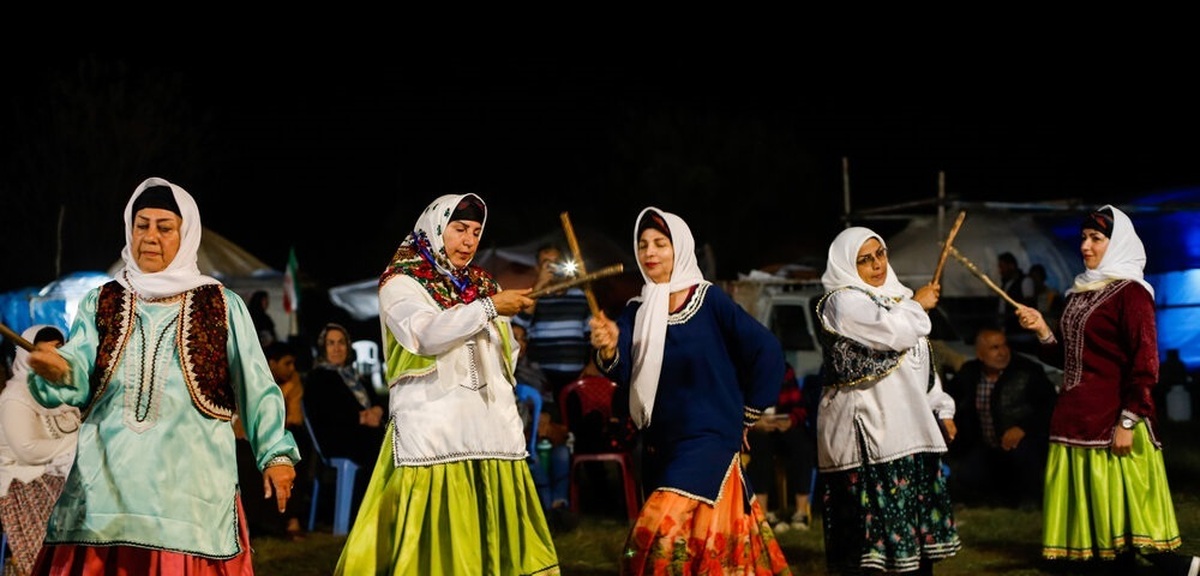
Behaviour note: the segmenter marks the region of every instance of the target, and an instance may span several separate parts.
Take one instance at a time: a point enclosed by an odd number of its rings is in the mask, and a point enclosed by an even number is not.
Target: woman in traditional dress
[[[639,267],[645,281],[640,297],[630,300],[617,321],[609,320],[602,312],[591,320],[591,342],[597,350],[597,366],[618,384],[629,389],[630,413],[643,438],[643,490],[650,494],[627,538],[620,565],[623,574],[700,573],[791,574],[785,559],[741,466],[741,450],[747,449],[746,432],[777,399],[786,366],[781,346],[775,336],[717,287],[704,279],[697,263],[694,240],[687,224],[677,215],[648,206],[638,217],[633,238]]]
[[[1108,204],[1083,218],[1080,250],[1086,270],[1073,280],[1056,334],[1034,307],[1019,307],[1016,313],[1023,328],[1033,331],[1039,339],[1041,358],[1064,369],[1063,384],[1051,420],[1049,454],[1046,468],[1043,523],[1043,557],[1049,559],[1115,561],[1116,573],[1134,573],[1139,553],[1155,565],[1162,574],[1195,576],[1200,569],[1200,558],[1177,554],[1181,539],[1164,464],[1152,391],[1158,380],[1158,354],[1153,288],[1142,278],[1147,255],[1128,215]]]
[[[954,401],[942,388],[928,339],[932,324],[927,312],[938,304],[940,286],[930,283],[914,292],[899,282],[888,261],[887,249],[881,237],[869,228],[853,227],[841,232],[831,244],[822,281],[826,294],[816,307],[822,326],[824,388],[817,416],[818,467],[822,477],[826,559],[831,572],[840,573],[867,571],[933,573],[933,561],[953,556],[961,547],[941,466],[941,455],[948,450],[939,419],[949,439],[954,436]]]
[[[559,574],[557,555],[528,464],[523,424],[516,404],[514,371],[519,353],[511,332],[510,317],[532,304],[527,289],[504,291],[486,271],[472,264],[486,220],[486,206],[476,194],[441,196],[424,210],[380,279],[380,313],[389,395],[390,422],[369,487],[335,569],[338,575],[386,574],[420,576],[451,574],[502,576]]]
[[[244,300],[215,279],[201,274],[197,265],[202,226],[196,202],[184,189],[161,178],[149,178],[139,185],[125,208],[126,243],[122,253],[124,265],[114,280],[89,292],[80,302],[67,344],[60,349],[41,343],[30,355],[30,391],[45,407],[65,404],[79,408],[83,415],[75,459],[61,495],[53,511],[35,572],[42,575],[161,574],[253,574],[248,531],[239,495],[233,415],[240,417],[263,475],[264,491],[283,512],[290,494],[299,455],[293,438],[285,429],[284,398],[272,377]]]
[[[80,419],[78,409],[70,406],[47,408],[37,403],[30,394],[28,386],[28,351],[18,347],[13,362],[13,374],[0,395],[0,521],[9,539],[18,576],[30,574],[42,543],[50,513],[62,489],[74,455]],[[35,325],[21,333],[24,339],[35,344],[50,342],[59,347],[65,340],[62,332],[50,325]]]

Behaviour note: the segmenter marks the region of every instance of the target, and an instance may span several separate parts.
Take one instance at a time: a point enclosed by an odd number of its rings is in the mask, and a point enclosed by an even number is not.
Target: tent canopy
[[[1082,268],[1081,259],[1074,247],[1056,237],[1048,224],[1036,220],[1033,215],[983,209],[969,211],[953,243],[956,249],[998,284],[999,278],[997,263],[1000,254],[1008,252],[1014,255],[1020,268],[1026,273],[1033,264],[1040,264],[1046,269],[1048,285],[1064,289]],[[932,279],[946,235],[952,223],[948,218],[941,230],[935,216],[917,216],[900,232],[886,239],[891,264],[901,282],[913,288],[926,284]],[[941,283],[943,298],[964,297],[991,297],[996,295],[984,282],[976,277],[961,263],[950,257],[946,262]]]

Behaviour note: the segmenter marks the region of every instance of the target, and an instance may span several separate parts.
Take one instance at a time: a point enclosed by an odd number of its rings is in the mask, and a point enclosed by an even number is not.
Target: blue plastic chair
[[[335,492],[334,507],[334,516],[332,532],[335,535],[344,535],[348,533],[350,521],[350,513],[356,476],[359,466],[349,458],[326,458],[320,448],[315,434],[305,411],[304,416],[304,425],[312,443],[313,452],[322,466],[333,469],[336,473],[334,488]],[[320,481],[321,475],[319,470],[314,474],[311,490],[311,503],[308,521],[308,531],[314,531],[317,508],[319,500]]]
[[[537,433],[543,402],[542,396],[537,389],[530,385],[522,383],[517,383],[515,389],[517,402],[529,402],[533,405],[532,429],[529,440],[528,449],[532,462],[537,464],[538,460],[536,446],[538,439]]]

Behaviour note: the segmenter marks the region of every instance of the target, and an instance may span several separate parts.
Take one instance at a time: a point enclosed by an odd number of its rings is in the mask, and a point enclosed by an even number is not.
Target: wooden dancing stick
[[[972,273],[983,281],[987,286],[998,294],[1011,305],[1018,308],[1022,306],[1006,293],[1001,287],[997,285],[983,272],[978,269],[975,264],[964,256],[955,248],[951,246],[950,253]]]
[[[933,276],[932,283],[939,283],[944,269],[944,265],[952,248],[952,244],[966,216],[966,211],[960,211],[956,218],[955,222],[949,232],[945,241]]]
[[[545,295],[576,286],[587,284],[599,279],[623,273],[623,264],[615,264],[592,273],[580,275],[566,281],[544,287],[538,290],[534,290],[525,296],[535,299]]]
[[[14,342],[18,346],[31,353],[35,348],[33,344],[15,332],[6,325],[0,322],[0,334]]]
[[[569,213],[564,211],[560,215],[560,217],[565,235],[580,277],[584,277],[588,276],[584,263],[581,251],[570,220]],[[600,315],[600,308],[591,286],[590,282],[584,284],[584,289],[591,314],[595,317]]]

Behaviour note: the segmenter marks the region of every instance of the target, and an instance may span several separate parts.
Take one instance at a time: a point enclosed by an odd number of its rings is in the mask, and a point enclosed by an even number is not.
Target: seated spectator
[[[300,374],[296,369],[296,354],[291,346],[280,340],[267,345],[264,351],[273,377],[283,393],[285,402],[285,426],[296,441],[302,460],[297,466],[297,478],[285,512],[281,513],[263,491],[262,477],[240,419],[233,419],[237,448],[240,490],[251,534],[285,535],[293,541],[303,540],[304,532],[300,519],[311,503],[311,476],[315,467],[311,454],[311,443],[304,427],[303,398],[304,392]]]
[[[13,366],[13,373],[0,396],[0,521],[9,537],[9,545],[18,574],[30,574],[43,540],[53,505],[61,492],[73,461],[81,414],[77,408],[66,406],[47,408],[35,401],[29,391],[27,380],[29,351],[17,348]],[[52,342],[60,347],[66,339],[57,328],[37,324],[25,330],[22,336],[33,343]]]
[[[577,287],[536,298],[533,305],[513,317],[513,325],[526,328],[530,360],[538,365],[550,383],[547,390],[555,396],[567,385],[588,371],[592,374],[599,374],[590,360],[592,350],[589,339],[590,330],[589,321],[591,313],[585,291]],[[539,247],[536,254],[537,258],[538,275],[533,288],[538,290],[570,279],[574,273],[573,269],[565,260],[559,247],[551,242]]]
[[[570,531],[579,523],[569,506],[570,466],[571,453],[567,444],[568,432],[565,425],[560,422],[561,417],[553,395],[548,392],[549,382],[539,366],[528,359],[526,329],[518,325],[512,325],[513,335],[519,346],[519,358],[515,372],[517,381],[535,388],[543,397],[543,405],[538,424],[533,424],[530,406],[523,403],[517,404],[529,436],[535,430],[540,440],[549,440],[551,448],[546,462],[534,462],[535,454],[530,457],[531,470],[550,528],[556,531]]]
[[[1011,507],[1040,507],[1048,442],[1049,421],[1056,398],[1055,389],[1040,365],[1018,354],[1013,354],[1002,331],[996,328],[983,328],[975,338],[976,358],[965,363],[947,388],[955,400],[957,409],[955,420],[957,435],[951,444],[947,460],[951,469],[951,493],[956,499],[969,504],[998,504]]]
[[[809,494],[814,462],[815,440],[807,428],[807,409],[803,394],[792,366],[788,365],[777,403],[772,412],[764,415],[748,432],[747,439],[750,446],[750,458],[746,468],[748,478],[762,509],[767,512],[768,519],[777,533],[791,529],[808,530],[810,521],[810,509]],[[789,517],[786,512],[787,499],[775,508],[770,507],[769,494],[778,494],[776,468],[779,464],[784,468],[786,490],[794,506]]]
[[[321,331],[317,339],[318,358],[304,381],[303,404],[319,448],[326,458],[345,457],[359,465],[355,480],[351,511],[352,518],[365,492],[382,444],[386,426],[385,416],[386,411],[369,382],[359,376],[352,361],[350,336],[347,329],[338,324],[329,323]]]

